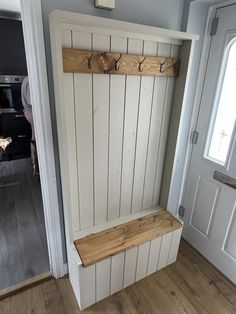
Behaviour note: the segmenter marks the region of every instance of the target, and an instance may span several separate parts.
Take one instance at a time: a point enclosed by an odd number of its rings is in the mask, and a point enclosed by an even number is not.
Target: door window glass
[[[210,141],[208,142],[207,157],[208,158],[222,165],[226,164],[228,155],[230,151],[230,146],[232,139],[236,126],[236,41],[229,43],[229,47],[226,51],[228,56],[225,62],[225,70],[222,81],[222,87],[218,98],[217,109],[214,113],[214,118],[213,128],[211,128]]]

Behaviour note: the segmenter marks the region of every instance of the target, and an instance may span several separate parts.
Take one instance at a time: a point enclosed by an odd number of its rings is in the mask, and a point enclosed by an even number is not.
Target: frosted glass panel
[[[230,49],[226,63],[226,68],[223,80],[223,82],[217,110],[208,152],[208,157],[219,163],[223,165],[226,163],[227,158],[230,147],[231,140],[234,132],[235,127],[236,115],[236,42],[234,42]]]

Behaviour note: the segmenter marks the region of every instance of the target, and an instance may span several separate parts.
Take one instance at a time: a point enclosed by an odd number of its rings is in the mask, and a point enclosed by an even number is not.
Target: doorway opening
[[[30,82],[28,82],[28,72],[26,62],[22,24],[19,18],[11,18],[7,15],[0,17],[0,38],[2,43],[0,53],[0,279],[0,290],[5,289],[47,272],[49,272],[50,268],[47,239],[40,179],[40,172],[38,166],[37,142],[34,133],[34,125],[38,118],[32,115],[32,103],[30,93]]]

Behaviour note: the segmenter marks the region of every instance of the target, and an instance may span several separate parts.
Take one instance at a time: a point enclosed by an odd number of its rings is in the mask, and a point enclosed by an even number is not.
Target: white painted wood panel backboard
[[[73,231],[77,231],[145,209],[158,205],[168,126],[174,82],[174,78],[161,78],[133,76],[86,74],[63,74],[64,80],[64,96],[66,107],[67,128],[69,137],[68,150],[70,161],[69,170],[71,181],[71,200],[73,204],[71,211]],[[119,37],[82,31],[78,29],[63,30],[63,46],[69,46],[79,48],[91,48],[96,50],[134,53],[152,56],[177,56],[178,46],[144,40],[139,40],[126,37]]]

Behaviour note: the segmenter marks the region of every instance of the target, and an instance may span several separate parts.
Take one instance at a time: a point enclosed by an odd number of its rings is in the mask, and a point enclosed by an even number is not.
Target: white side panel
[[[167,78],[167,82],[165,90],[165,99],[164,110],[163,114],[161,132],[161,136],[159,144],[158,158],[156,167],[155,182],[153,197],[153,204],[158,204],[159,202],[159,197],[161,184],[162,174],[164,163],[166,147],[167,137],[168,133],[169,121],[171,110],[172,100],[174,88],[175,80],[174,78]],[[164,46],[163,47],[163,51],[160,51],[161,47],[158,48],[160,48],[158,54],[161,55],[168,57],[177,57],[178,55],[178,51],[176,47],[177,46],[166,45]],[[167,47],[169,47],[169,51],[168,52]]]
[[[168,265],[168,260],[171,243],[172,236],[172,232],[163,236],[162,239],[160,252],[158,264],[157,270],[159,270]]]
[[[124,277],[124,281],[123,288],[125,288],[130,285],[134,283],[135,279],[135,275],[136,269],[137,259],[138,247],[136,247],[126,251],[125,256],[125,262]]]
[[[66,138],[71,140],[66,143],[67,152],[70,159],[68,163],[69,179],[70,202],[71,210],[71,216],[72,230],[73,232],[79,230],[79,224],[80,226],[79,217],[79,205],[78,188],[77,165],[76,137],[75,114],[74,98],[73,77],[73,73],[63,73],[64,100],[66,104],[66,109],[64,112],[64,122],[66,126]],[[62,43],[64,47],[71,47],[72,45],[71,39],[72,35],[70,30],[63,30],[62,35]]]
[[[94,185],[95,207],[95,224],[100,224],[107,221],[107,201],[108,179],[108,136],[109,114],[109,75],[97,74],[93,74],[93,103],[94,125]],[[106,35],[100,34],[93,34],[93,41],[92,45],[94,50],[110,51],[110,37]]]
[[[96,301],[95,282],[95,265],[90,266],[85,268],[82,266],[79,267],[79,273],[81,292],[81,309],[84,309],[89,306],[95,303]]]
[[[97,302],[109,296],[110,294],[110,270],[111,262],[110,258],[107,259],[97,263],[96,266],[96,302]]]
[[[76,299],[79,304],[80,308],[81,306],[81,296],[80,277],[80,272],[79,274],[80,265],[78,259],[78,254],[76,251],[74,246],[72,245],[68,248],[67,253],[68,251],[68,262],[69,278],[75,295]]]
[[[138,254],[136,272],[136,276],[135,281],[137,281],[145,277],[146,277],[147,271],[147,267],[149,254],[150,246],[150,241],[143,244],[138,247]]]
[[[133,183],[134,164],[136,135],[139,101],[140,77],[134,76],[127,76],[126,83],[125,113],[124,122],[124,138],[123,147],[122,174],[121,197],[120,212],[122,216],[130,214],[131,210],[132,193]],[[130,39],[128,41],[128,53],[132,54],[142,54],[143,46],[143,41]]]
[[[182,228],[177,230],[176,230],[172,233],[172,237],[170,250],[168,260],[168,264],[171,264],[175,262],[177,258],[179,246],[182,232]]]
[[[124,263],[125,254],[126,253],[123,253],[116,255],[111,258],[111,294],[115,293],[121,290],[122,290],[123,284]]]
[[[109,134],[109,171],[108,175],[109,179],[108,190],[108,221],[119,217],[120,203],[121,170],[122,166],[123,133],[124,115],[125,91],[126,77],[123,75],[110,75],[110,111]],[[111,37],[111,51],[114,52],[127,53],[127,39],[119,37]]]
[[[92,114],[93,116],[92,83],[92,74],[80,74],[74,73],[75,113],[76,122],[77,142],[78,173],[79,186],[80,206],[80,230],[92,226],[94,222],[93,203],[93,132],[92,134],[93,126],[93,121]],[[91,33],[77,32],[73,31],[72,35],[73,47],[83,49],[91,49]]]
[[[149,275],[155,272],[156,272],[159,258],[161,243],[161,237],[160,237],[151,241],[149,256],[147,272],[147,275]]]
[[[157,164],[158,160],[158,156],[160,156],[160,148],[161,132],[163,124],[163,117],[165,105],[166,93],[167,82],[167,78],[155,77],[153,97],[152,111],[149,140],[147,156],[147,161],[145,177],[145,182],[143,199],[143,203],[142,207],[143,209],[151,207],[153,203],[153,195],[155,180],[155,171]],[[170,56],[170,46],[165,44],[159,44],[157,56]],[[158,197],[156,197],[154,202],[158,203]],[[157,180],[162,180],[158,176]]]
[[[154,85],[154,77],[141,77],[140,94],[139,106],[138,123],[138,127],[136,137],[135,165],[134,172],[133,192],[132,207],[132,212],[138,211],[142,209],[142,205],[144,184],[145,174],[146,169],[147,151],[149,138],[150,124],[150,120],[152,109]],[[156,56],[157,52],[157,43],[152,42],[144,41],[144,49],[143,54],[146,56]]]

